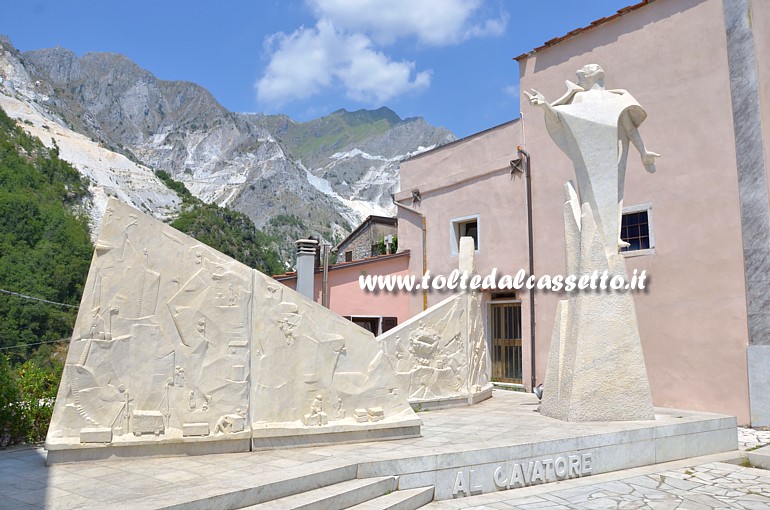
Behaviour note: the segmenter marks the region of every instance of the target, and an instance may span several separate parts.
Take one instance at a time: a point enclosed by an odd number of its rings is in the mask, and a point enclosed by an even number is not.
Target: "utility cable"
[[[31,346],[46,344],[62,342],[67,340],[63,340],[61,339],[59,340],[55,340],[39,342],[35,343],[15,345],[15,346],[0,347],[0,350],[5,350],[17,348],[25,348]]]
[[[67,307],[78,309],[79,306],[62,303],[52,301],[27,295],[14,292],[3,289],[0,289],[0,293],[14,296],[22,298],[36,301],[55,305]]]

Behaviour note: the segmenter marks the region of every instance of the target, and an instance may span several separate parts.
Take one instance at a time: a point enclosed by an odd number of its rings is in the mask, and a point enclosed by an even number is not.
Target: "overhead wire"
[[[4,289],[0,289],[0,293],[14,296],[22,298],[55,305],[78,309],[79,306],[47,300],[45,299],[27,295],[10,291]]]
[[[17,348],[24,348],[38,345],[54,343],[65,342],[65,339],[61,339],[57,340],[52,340],[26,344],[21,344],[12,346],[0,347],[0,350],[5,350]]]
[[[7,289],[0,289],[0,293],[34,301],[77,309],[79,308],[79,306],[61,303],[19,293],[6,290]],[[0,351],[5,350],[19,348],[24,348],[32,346],[61,342],[63,340],[57,340],[44,341],[33,343],[16,345],[12,346],[0,347]]]

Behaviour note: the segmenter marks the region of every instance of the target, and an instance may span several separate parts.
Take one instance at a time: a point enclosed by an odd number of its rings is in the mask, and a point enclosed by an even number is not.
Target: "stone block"
[[[242,432],[245,428],[245,417],[238,415],[229,415],[232,423],[232,432]]]
[[[208,422],[200,422],[196,423],[183,423],[183,437],[198,436],[207,436],[210,432],[210,428]]]
[[[132,414],[132,431],[136,436],[140,436],[144,434],[150,434],[159,435],[165,433],[164,417],[159,411],[139,410],[135,410]]]
[[[324,412],[319,412],[314,414],[304,414],[303,421],[304,425],[309,426],[320,426],[328,424],[328,415]]]
[[[218,420],[216,428],[216,433],[226,433],[224,434],[242,432],[245,428],[245,417],[238,414],[228,414],[223,416]]]
[[[376,407],[372,408],[367,408],[367,415],[369,422],[375,422],[383,420],[385,418],[384,411],[381,407]]]
[[[751,464],[756,467],[767,470],[770,470],[770,446],[767,446],[751,451],[746,454]]]
[[[103,427],[88,427],[80,430],[80,443],[111,443],[113,432],[111,428]]]
[[[239,382],[246,380],[246,373],[244,365],[232,365],[232,371],[231,380]]]

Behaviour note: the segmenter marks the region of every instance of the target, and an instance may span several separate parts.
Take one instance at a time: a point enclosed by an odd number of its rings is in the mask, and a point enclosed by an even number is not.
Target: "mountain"
[[[315,235],[332,242],[346,235],[369,214],[389,215],[395,213],[389,194],[398,188],[398,164],[405,157],[456,139],[447,129],[433,127],[421,118],[402,119],[389,108],[351,112],[340,110],[310,122],[296,122],[284,115],[245,114],[227,111],[207,90],[191,82],[161,80],[120,54],[88,53],[80,57],[63,47],[18,53],[6,38],[0,38],[0,105],[43,140],[54,136],[64,158],[74,158],[73,164],[103,189],[104,196],[113,193],[161,218],[174,216],[180,201],[162,185],[151,170],[163,170],[202,200],[245,213],[262,230],[281,239],[283,255],[289,257],[294,238]],[[103,164],[106,157],[107,150],[116,164]]]
[[[0,35],[0,107],[11,117],[18,121],[28,133],[38,138],[49,148],[57,147],[61,158],[70,163],[88,179],[91,204],[89,211],[92,232],[97,229],[103,215],[108,197],[114,196],[161,219],[168,220],[177,215],[181,201],[177,194],[158,179],[150,168],[115,151],[110,142],[94,138],[85,127],[80,129],[58,113],[53,99],[54,89],[50,83],[40,79],[40,73],[17,52],[7,39]]]

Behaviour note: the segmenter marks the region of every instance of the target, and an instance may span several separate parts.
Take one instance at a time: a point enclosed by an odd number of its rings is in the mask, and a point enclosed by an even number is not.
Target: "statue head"
[[[584,66],[576,72],[578,79],[578,85],[587,90],[591,88],[595,84],[599,84],[602,88],[604,85],[604,70],[597,64],[589,64]]]

